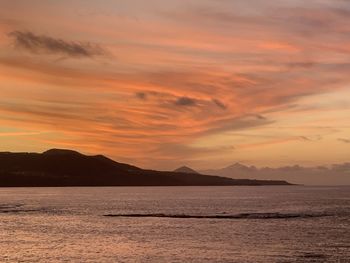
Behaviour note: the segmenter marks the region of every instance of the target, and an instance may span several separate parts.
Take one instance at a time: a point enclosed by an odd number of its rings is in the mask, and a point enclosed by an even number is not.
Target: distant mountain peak
[[[42,153],[45,155],[81,155],[81,153],[77,152],[77,151],[65,149],[60,149],[55,148],[48,150]]]
[[[198,172],[191,168],[187,166],[184,166],[180,167],[174,170],[174,172],[181,173],[195,174],[199,174]]]
[[[249,167],[242,164],[238,162],[236,162],[236,163],[227,167],[227,168],[232,169],[245,169],[249,168]]]

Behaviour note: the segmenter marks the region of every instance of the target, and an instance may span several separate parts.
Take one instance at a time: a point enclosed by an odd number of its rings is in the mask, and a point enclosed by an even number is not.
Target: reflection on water
[[[89,188],[0,188],[0,262],[141,262],[350,262],[350,187],[341,187],[265,186],[267,187],[121,187]]]

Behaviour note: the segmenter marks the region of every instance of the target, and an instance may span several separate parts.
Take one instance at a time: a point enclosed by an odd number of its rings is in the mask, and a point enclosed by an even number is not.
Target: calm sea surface
[[[265,187],[121,187],[77,188],[0,188],[0,262],[255,262],[350,262],[350,187],[267,186]],[[109,217],[103,215],[130,215],[119,217]],[[172,218],[172,216],[187,217],[189,218]],[[205,218],[190,218],[201,215]]]

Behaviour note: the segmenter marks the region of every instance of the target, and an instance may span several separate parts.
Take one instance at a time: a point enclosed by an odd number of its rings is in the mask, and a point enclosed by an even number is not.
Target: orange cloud
[[[108,2],[107,10],[96,3],[87,3],[86,8],[77,15],[61,1],[53,7],[45,3],[35,7],[25,4],[26,8],[7,3],[8,13],[0,10],[0,15],[13,17],[10,23],[0,20],[0,81],[0,110],[1,124],[25,130],[55,130],[55,135],[37,134],[34,139],[38,145],[47,145],[78,148],[88,152],[106,152],[110,155],[125,160],[142,159],[147,166],[158,158],[163,160],[164,168],[185,157],[203,161],[221,153],[229,159],[232,149],[224,150],[218,146],[197,148],[190,146],[194,140],[208,138],[212,135],[221,136],[234,131],[256,129],[263,133],[266,126],[278,130],[280,118],[292,123],[306,111],[297,107],[302,99],[324,93],[329,93],[348,88],[350,80],[347,73],[350,68],[346,56],[349,52],[347,45],[350,39],[344,32],[348,20],[335,4],[333,8],[309,3],[295,7],[289,1],[267,4],[260,1],[252,1],[254,7],[246,1],[230,2],[193,1],[192,7],[170,5],[169,1],[164,1],[155,6],[138,2],[140,8],[128,2],[123,8],[115,1]],[[295,142],[298,135],[292,135],[287,138],[266,139],[263,135],[257,143],[246,144],[246,149],[273,143]],[[108,56],[97,56],[86,43],[92,43],[101,50],[108,50]],[[9,32],[25,32],[23,41],[23,34],[8,36]],[[20,40],[22,49],[16,49],[15,44]],[[78,50],[79,56],[72,55],[71,49]],[[23,48],[27,40],[31,43],[30,48]],[[94,16],[85,10],[98,10]],[[322,111],[315,106],[315,112]]]

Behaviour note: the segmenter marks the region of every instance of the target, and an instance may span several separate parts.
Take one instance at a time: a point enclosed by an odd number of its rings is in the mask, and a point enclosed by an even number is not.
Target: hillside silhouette
[[[52,149],[42,153],[18,153],[4,152],[0,153],[0,187],[45,186],[181,186],[238,185],[288,185],[287,181],[279,181],[239,179],[235,179],[217,176],[176,172],[168,172],[142,169],[135,166],[114,161],[102,155],[88,156],[72,150]]]

